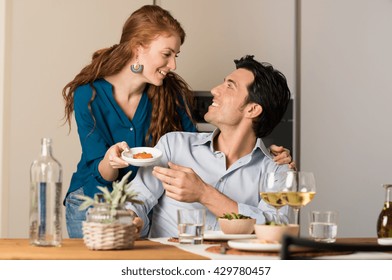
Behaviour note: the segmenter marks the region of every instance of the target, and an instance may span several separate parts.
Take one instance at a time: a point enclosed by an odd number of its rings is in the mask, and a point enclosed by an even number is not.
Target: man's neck
[[[250,153],[253,149],[255,145],[257,139],[252,130],[247,130],[243,131],[238,128],[234,130],[227,130],[221,131],[216,137],[214,143],[214,149],[224,153],[226,157],[226,170],[236,161],[240,158]]]

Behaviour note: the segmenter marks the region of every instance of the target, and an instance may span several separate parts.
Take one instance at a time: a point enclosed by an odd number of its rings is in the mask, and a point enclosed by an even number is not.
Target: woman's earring
[[[133,73],[141,73],[143,70],[144,66],[140,64],[139,64],[138,60],[135,64],[132,64],[130,68]]]

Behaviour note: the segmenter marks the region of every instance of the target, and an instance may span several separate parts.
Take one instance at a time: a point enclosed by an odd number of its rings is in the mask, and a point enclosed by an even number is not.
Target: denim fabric
[[[68,234],[70,238],[83,238],[82,226],[82,222],[86,220],[86,215],[87,209],[81,211],[78,209],[83,201],[77,198],[76,195],[84,195],[83,188],[80,188],[75,191],[70,193],[67,197],[65,201],[66,213],[66,221]]]

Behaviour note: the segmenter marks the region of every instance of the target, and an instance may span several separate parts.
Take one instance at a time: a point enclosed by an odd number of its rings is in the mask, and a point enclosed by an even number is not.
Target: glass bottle
[[[60,246],[62,241],[61,218],[62,207],[61,203],[62,191],[62,166],[52,155],[52,138],[41,138],[41,153],[38,159],[34,160],[30,169],[30,223],[29,230],[30,244],[38,246]]]
[[[391,238],[392,241],[392,188],[392,184],[384,184],[383,186],[385,189],[385,200],[384,205],[378,218],[377,225],[377,232],[378,238]]]

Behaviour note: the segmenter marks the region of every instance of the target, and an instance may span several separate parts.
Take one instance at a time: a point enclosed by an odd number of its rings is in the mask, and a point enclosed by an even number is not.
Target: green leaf
[[[92,206],[95,202],[92,198],[88,197],[85,197],[84,199],[85,201],[80,205],[78,209],[81,211],[86,209],[90,206]]]
[[[99,186],[97,188],[102,192],[106,201],[110,201],[111,199],[111,195],[107,187],[103,187]]]
[[[133,171],[129,171],[126,175],[124,175],[121,181],[114,181],[112,184],[113,189],[111,193],[107,187],[97,186],[97,187],[102,193],[103,198],[107,204],[109,204],[113,212],[121,204],[128,202],[138,204],[143,204],[143,202],[136,199],[138,193],[131,189],[132,182],[126,183],[132,172]],[[99,202],[96,194],[93,200],[90,196],[77,195],[77,199],[78,198],[84,201],[80,206],[78,210],[83,210],[94,204]]]
[[[251,217],[240,214],[238,214],[233,212],[231,213],[225,213],[220,217],[219,218],[231,220],[234,219],[252,219]]]

